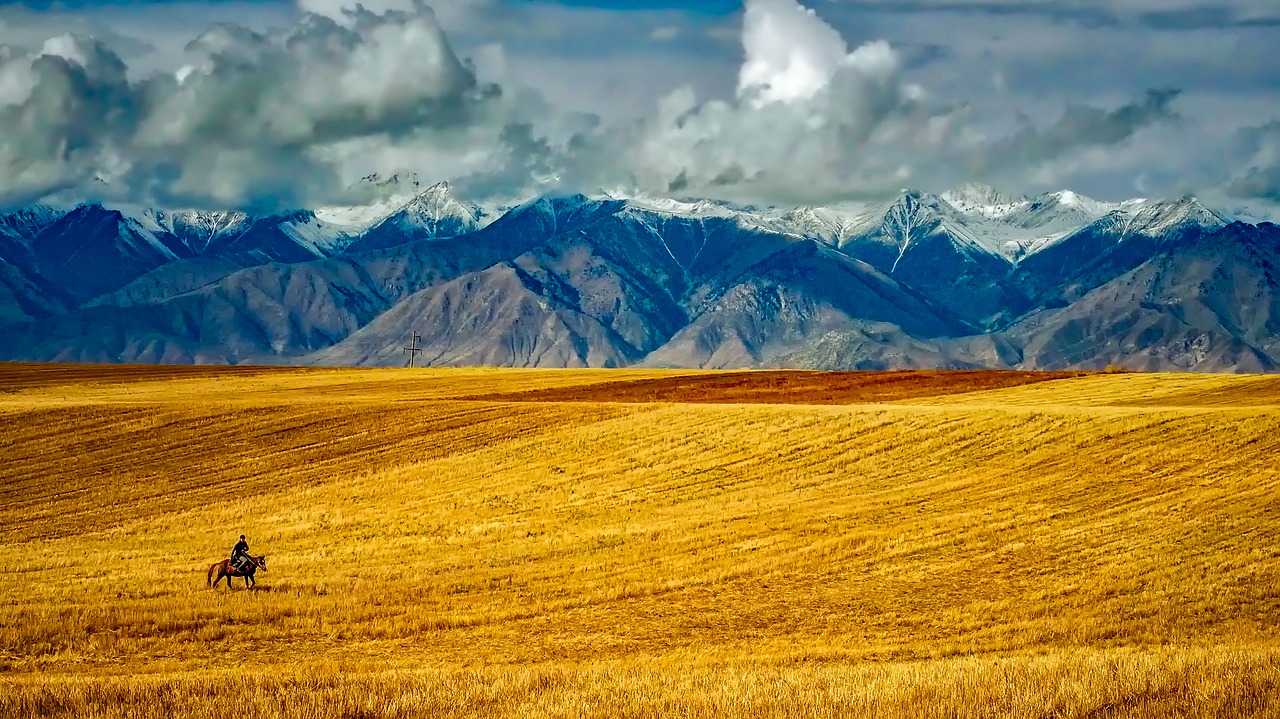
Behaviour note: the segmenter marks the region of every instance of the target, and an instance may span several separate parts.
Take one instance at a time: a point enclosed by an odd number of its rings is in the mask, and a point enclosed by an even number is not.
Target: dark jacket
[[[241,555],[247,555],[249,551],[249,546],[246,541],[242,540],[237,542],[233,548],[231,555],[233,559],[238,557]]]

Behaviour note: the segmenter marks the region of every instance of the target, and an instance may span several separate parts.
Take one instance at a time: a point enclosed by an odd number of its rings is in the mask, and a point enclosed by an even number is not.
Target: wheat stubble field
[[[941,717],[1280,716],[1280,378],[1070,373],[703,373],[662,371],[346,370],[0,365],[0,716],[209,717]],[[255,591],[206,588],[206,571],[243,532],[269,563]]]

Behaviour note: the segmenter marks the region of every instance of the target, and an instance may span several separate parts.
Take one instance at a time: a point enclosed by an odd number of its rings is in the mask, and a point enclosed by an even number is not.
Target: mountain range
[[[0,213],[0,360],[100,362],[403,365],[403,347],[414,330],[422,334],[420,364],[544,367],[797,367],[827,369],[940,368],[1098,369],[1111,365],[1147,370],[1266,372],[1280,367],[1280,226],[1231,221],[1192,198],[1100,202],[1069,191],[1015,197],[973,184],[939,195],[910,190],[887,202],[792,208],[756,207],[706,200],[601,196],[544,197],[510,207],[481,207],[457,198],[447,184],[426,185],[408,174],[364,179],[365,202],[262,216],[233,211],[177,211],[85,204],[72,207],[32,206]]]

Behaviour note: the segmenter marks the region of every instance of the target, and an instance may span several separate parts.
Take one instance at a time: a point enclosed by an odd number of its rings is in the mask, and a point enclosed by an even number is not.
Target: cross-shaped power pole
[[[421,338],[418,332],[413,331],[410,346],[403,348],[403,354],[407,354],[409,356],[408,367],[413,368],[416,354],[423,352],[423,351],[418,345]]]

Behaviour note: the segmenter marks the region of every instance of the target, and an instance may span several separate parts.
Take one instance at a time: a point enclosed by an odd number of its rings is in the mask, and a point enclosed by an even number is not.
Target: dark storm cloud
[[[1241,199],[1262,199],[1280,203],[1280,166],[1274,166],[1263,168],[1253,168],[1249,170],[1242,176],[1234,180],[1229,186],[1228,191],[1231,196]]]
[[[1261,199],[1280,203],[1280,121],[1273,121],[1260,126],[1244,128],[1236,133],[1230,145],[1228,154],[1237,169],[1237,175],[1228,186],[1228,194],[1239,199]]]
[[[1107,147],[1117,145],[1129,139],[1140,130],[1155,123],[1174,119],[1178,116],[1170,109],[1170,104],[1180,93],[1177,89],[1149,90],[1143,99],[1109,111],[1083,105],[1070,105],[1057,122],[1042,130],[1027,125],[1012,137],[993,146],[983,153],[975,168],[980,174],[1003,169],[1033,167],[1087,147]]]

